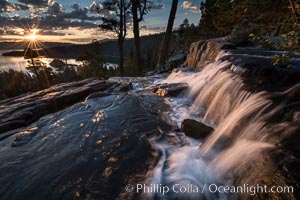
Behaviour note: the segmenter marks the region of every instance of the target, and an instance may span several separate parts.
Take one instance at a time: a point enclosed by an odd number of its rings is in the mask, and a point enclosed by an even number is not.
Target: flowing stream
[[[149,176],[149,183],[153,185],[167,186],[174,189],[166,194],[150,192],[149,196],[161,199],[237,199],[244,194],[218,192],[210,185],[227,186],[240,185],[245,184],[249,186],[258,184],[265,175],[272,171],[273,163],[266,158],[267,153],[273,149],[278,141],[274,136],[276,128],[268,124],[268,120],[285,108],[284,103],[275,105],[271,99],[277,96],[283,96],[299,89],[300,84],[282,93],[274,93],[262,92],[252,93],[244,89],[244,82],[236,72],[240,70],[232,66],[228,61],[209,64],[201,72],[174,71],[163,83],[188,83],[189,89],[179,97],[165,99],[174,111],[169,114],[169,119],[179,127],[182,121],[188,118],[197,120],[214,128],[214,132],[205,141],[197,141],[187,137],[180,131],[169,132],[167,138],[173,138],[168,140],[160,138],[153,140],[154,145],[162,152],[161,158],[153,172]],[[287,132],[292,128],[287,122],[277,125]]]
[[[183,70],[175,71],[164,80],[160,77],[142,78],[133,80],[134,91],[127,93],[116,93],[100,96],[74,105],[59,112],[45,116],[27,127],[16,130],[17,135],[0,141],[0,185],[0,199],[144,199],[238,199],[240,194],[228,194],[220,192],[211,192],[208,187],[212,184],[228,186],[246,183],[250,185],[255,184],[273,167],[272,161],[266,157],[267,153],[275,148],[281,132],[288,132],[291,127],[289,122],[283,122],[274,126],[268,122],[289,105],[280,100],[288,94],[292,94],[300,88],[300,84],[282,92],[250,92],[245,89],[243,81],[237,73],[241,70],[233,67],[226,61],[209,64],[202,71],[194,72]],[[209,137],[202,141],[187,137],[180,130],[181,122],[185,119],[195,119],[214,128],[214,132]],[[178,193],[173,191],[166,194],[155,192],[146,192],[146,196],[137,194],[124,192],[124,188],[127,183],[133,184],[142,183],[172,187],[176,184],[187,189]],[[187,83],[190,87],[179,96],[163,98],[146,92],[146,88],[161,83]],[[291,121],[299,119],[299,114],[295,113]],[[273,99],[279,99],[275,105]],[[195,191],[195,186],[200,190]],[[278,135],[274,137],[275,131]]]

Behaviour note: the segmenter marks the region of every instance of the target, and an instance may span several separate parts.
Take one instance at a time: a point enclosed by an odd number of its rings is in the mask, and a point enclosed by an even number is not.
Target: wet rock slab
[[[119,93],[110,95],[100,95],[74,105],[58,112],[43,117],[29,126],[18,130],[17,136],[0,141],[0,182],[1,186],[0,191],[1,199],[5,200],[32,199],[138,199],[137,194],[131,193],[126,193],[124,189],[126,184],[145,183],[146,174],[150,168],[154,166],[157,161],[155,157],[155,151],[148,139],[159,136],[162,131],[168,131],[172,128],[162,120],[161,114],[169,109],[163,102],[162,97],[152,94],[147,95],[137,94]]]
[[[95,79],[88,79],[81,81],[75,82],[56,85],[44,90],[32,93],[28,93],[23,95],[8,99],[0,101],[0,133],[8,131],[28,125],[38,119],[42,116],[49,113],[54,112],[71,105],[75,103],[85,99],[89,94],[99,91],[103,91],[108,89],[114,85],[119,85],[115,82],[111,81],[107,81],[94,78]]]

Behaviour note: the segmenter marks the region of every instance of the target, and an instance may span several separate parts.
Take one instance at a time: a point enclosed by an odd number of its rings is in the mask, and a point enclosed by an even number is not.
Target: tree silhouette
[[[38,80],[40,88],[49,87],[49,82],[48,77],[49,77],[51,72],[51,68],[48,68],[46,64],[47,63],[42,62],[37,50],[31,49],[33,48],[27,47],[29,48],[25,49],[24,59],[27,60],[28,66],[25,68],[35,74]]]
[[[102,24],[99,25],[100,28],[111,31],[117,34],[119,50],[119,54],[120,58],[119,63],[120,76],[124,76],[124,41],[126,37],[127,33],[127,20],[130,14],[130,3],[125,0],[108,0],[106,1],[105,1],[101,4],[96,5],[97,7],[97,12],[102,15]]]
[[[136,65],[136,72],[138,76],[141,76],[142,74],[143,68],[142,63],[141,52],[140,43],[140,39],[139,24],[143,19],[144,15],[150,10],[147,7],[147,0],[131,0],[131,8],[133,19],[133,28],[135,53]]]
[[[169,48],[172,35],[172,31],[175,18],[176,12],[177,12],[178,0],[173,0],[168,20],[168,23],[164,39],[163,43],[163,47],[162,47],[158,63],[158,71],[164,70],[165,68],[166,62],[169,52]]]

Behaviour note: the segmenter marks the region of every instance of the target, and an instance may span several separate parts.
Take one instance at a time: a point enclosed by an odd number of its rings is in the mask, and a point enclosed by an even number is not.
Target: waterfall
[[[151,182],[159,182],[166,185],[171,185],[175,183],[186,184],[192,183],[202,188],[205,184],[216,183],[224,185],[243,184],[257,184],[266,174],[270,172],[274,165],[271,159],[265,155],[275,148],[281,133],[276,136],[272,135],[279,130],[288,130],[291,126],[287,123],[282,123],[275,126],[269,125],[268,120],[283,110],[285,106],[282,102],[274,104],[273,99],[276,96],[282,96],[292,92],[299,88],[300,84],[289,90],[279,93],[273,93],[264,91],[260,92],[253,92],[245,90],[245,83],[240,75],[243,69],[235,66],[227,61],[217,61],[207,65],[199,72],[191,72],[187,70],[181,70],[173,71],[163,83],[187,83],[190,87],[181,97],[181,102],[183,98],[192,103],[186,110],[190,115],[208,125],[215,128],[214,132],[206,139],[198,144],[186,142],[183,146],[175,148],[165,145],[165,150],[169,153],[164,153],[165,164],[162,170],[162,178]],[[198,198],[203,199],[233,199],[238,197],[229,196],[222,194],[212,194],[204,190],[200,197],[193,194],[184,194],[179,198],[190,199]],[[162,141],[155,143],[162,149]]]

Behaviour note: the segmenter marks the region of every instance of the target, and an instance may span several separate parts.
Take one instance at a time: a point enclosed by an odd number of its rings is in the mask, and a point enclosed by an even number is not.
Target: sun
[[[37,35],[33,34],[31,34],[26,37],[26,38],[31,41],[35,41],[37,39]]]
[[[26,37],[26,39],[32,41],[32,42],[37,40],[38,35],[36,34],[40,31],[37,29],[31,29],[30,32]]]
[[[37,33],[41,30],[33,28],[35,29],[28,29],[27,33],[24,39],[26,40],[23,42],[27,43],[27,47],[24,51],[24,57],[30,57],[30,58],[34,56],[35,58],[35,56],[39,57],[38,52],[37,50],[41,48],[40,35]]]

